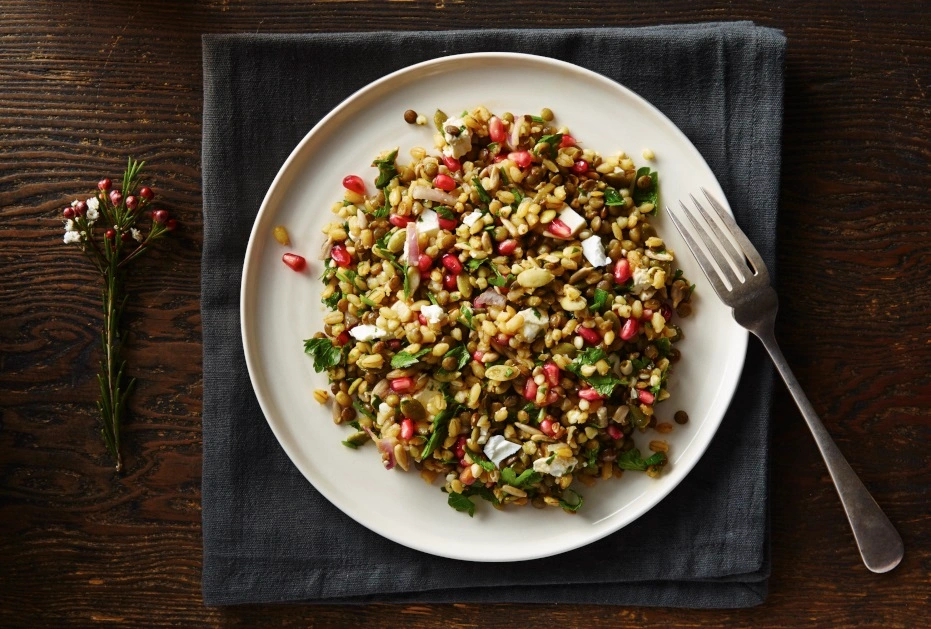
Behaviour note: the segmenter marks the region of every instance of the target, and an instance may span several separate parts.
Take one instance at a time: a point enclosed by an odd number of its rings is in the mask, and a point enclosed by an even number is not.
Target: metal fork
[[[813,435],[839,495],[864,563],[869,570],[878,573],[890,571],[898,565],[903,557],[904,547],[901,537],[850,466],[825,428],[788,365],[775,339],[774,326],[778,303],[777,294],[771,286],[768,271],[759,253],[729,214],[703,187],[705,197],[729,235],[730,239],[694,196],[689,195],[708,228],[704,227],[680,200],[681,214],[687,218],[690,226],[667,206],[667,212],[694,255],[708,280],[723,303],[732,308],[733,319],[760,339],[779,371]],[[698,239],[705,245],[707,252],[699,245]]]

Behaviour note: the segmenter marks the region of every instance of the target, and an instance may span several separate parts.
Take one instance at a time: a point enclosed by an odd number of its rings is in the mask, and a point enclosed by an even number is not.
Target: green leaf
[[[438,305],[438,303],[434,295],[433,294],[428,292],[427,296],[432,305]]]
[[[540,138],[539,142],[547,143],[552,146],[559,144],[562,140],[563,134],[553,134],[551,135],[545,135]]]
[[[457,511],[462,512],[467,512],[470,517],[473,517],[475,512],[475,504],[468,498],[462,494],[454,492],[451,492],[448,497],[448,505]]]
[[[637,372],[641,371],[647,367],[652,364],[652,360],[644,355],[640,357],[636,358],[631,361],[634,371]]]
[[[455,220],[456,216],[449,207],[442,206],[434,209],[440,218]]]
[[[446,436],[448,428],[448,423],[451,418],[458,413],[459,406],[451,397],[446,395],[447,407],[435,416],[432,422],[432,431],[419,460],[424,461],[442,443]]]
[[[597,466],[597,460],[600,453],[601,448],[599,444],[599,447],[592,449],[587,450],[586,455],[586,461],[584,467],[589,468]]]
[[[495,465],[491,461],[483,459],[482,457],[477,454],[470,451],[471,450],[466,450],[466,454],[473,463],[477,464],[484,470],[488,472],[492,472],[496,469]]]
[[[353,399],[353,407],[361,414],[370,419],[374,420],[376,419],[375,414],[371,411],[358,399]]]
[[[576,513],[582,506],[584,502],[583,496],[571,489],[564,490],[564,495],[568,492],[574,495],[576,500],[574,504],[559,498],[559,503],[562,508]]]
[[[581,374],[581,367],[587,365],[593,365],[599,361],[606,358],[605,352],[599,348],[588,348],[577,355],[575,359],[567,366],[568,370],[586,381],[601,395],[605,397],[609,397],[617,385],[621,384],[622,381],[612,375],[600,375],[596,373],[587,377]]]
[[[475,330],[473,319],[473,313],[471,309],[464,305],[460,310],[460,314],[462,318],[465,325],[471,330]]]
[[[593,301],[589,306],[589,310],[592,312],[600,312],[604,309],[606,305],[613,303],[613,296],[609,292],[602,289],[596,288]]]
[[[510,180],[507,173],[506,169],[501,165],[498,169],[501,179],[504,183],[505,186],[510,184]]]
[[[378,208],[371,213],[372,216],[376,218],[385,218],[389,216],[390,210],[390,206],[386,201],[386,204]]]
[[[515,198],[515,203],[519,205],[525,197],[524,193],[520,189],[515,187],[515,188],[510,189]]]
[[[446,352],[443,358],[451,357],[456,359],[457,363],[457,370],[462,370],[469,361],[471,357],[466,346],[464,345],[460,345]]]
[[[655,453],[647,459],[643,459],[638,448],[635,447],[621,454],[616,460],[617,466],[624,470],[639,471],[645,471],[649,466],[663,464],[666,460],[666,455],[662,452]]]
[[[409,267],[406,262],[403,266],[403,290],[405,299],[409,299],[411,291],[410,286],[410,277],[408,271]]]
[[[345,441],[341,441],[341,444],[351,449],[358,449],[358,445],[347,440]]]
[[[495,277],[488,279],[488,283],[494,286],[501,287],[506,285],[510,281],[513,276],[509,274],[508,278],[503,277],[494,263],[489,263],[489,266],[494,273]]]
[[[397,230],[393,229],[389,229],[387,232],[376,241],[375,246],[376,248],[388,251],[387,244],[393,234]]]
[[[594,374],[586,379],[599,394],[604,397],[611,397],[615,387],[622,383],[619,379],[610,375],[603,375]]]
[[[482,203],[487,204],[491,203],[492,199],[488,193],[483,187],[478,176],[472,178],[472,182],[479,197]]]
[[[341,362],[342,356],[342,352],[340,348],[334,346],[331,340],[326,338],[314,338],[305,340],[305,352],[313,356],[315,371],[320,372],[326,371],[329,368],[337,365]]]
[[[399,352],[392,357],[391,362],[391,367],[395,369],[403,369],[413,365],[419,362],[419,359],[431,351],[431,348],[425,348],[413,354],[403,351]]]
[[[371,164],[379,169],[379,175],[376,180],[375,185],[378,189],[382,189],[386,187],[394,177],[398,176],[398,173],[395,162],[398,152],[397,148],[384,158],[376,160]]]
[[[651,171],[650,167],[643,167],[638,169],[635,178],[635,183],[632,189],[632,195],[634,202],[638,205],[642,203],[647,202],[654,204],[654,212],[658,204],[658,172]],[[640,188],[637,182],[642,176],[649,176],[651,179],[651,185],[646,188]]]
[[[500,504],[500,502],[491,490],[481,485],[476,484],[465,488],[463,494],[466,496],[477,496],[493,504]]]
[[[378,306],[375,302],[370,299],[367,295],[360,295],[359,297],[361,302],[365,305],[374,308]]]
[[[604,201],[606,206],[620,206],[625,205],[624,199],[614,187],[607,186],[604,192]]]
[[[518,476],[512,467],[506,467],[501,472],[501,478],[505,483],[518,488],[535,484],[542,480],[542,475],[532,469],[527,469]]]
[[[329,297],[321,299],[322,303],[327,306],[331,310],[335,310],[337,307],[339,301],[342,297],[341,292],[337,290]]]
[[[654,343],[661,357],[668,357],[671,351],[672,347],[671,340],[665,337],[657,339]]]
[[[683,275],[684,274],[682,269],[676,269],[675,273],[674,274],[674,280],[676,279],[680,279]]]
[[[531,116],[531,118],[534,122],[543,123],[546,121],[541,117],[539,116]]]

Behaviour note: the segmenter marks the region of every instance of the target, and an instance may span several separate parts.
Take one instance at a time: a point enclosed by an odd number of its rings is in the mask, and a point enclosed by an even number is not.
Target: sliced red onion
[[[321,248],[320,255],[320,260],[326,260],[330,258],[331,250],[334,244],[334,240],[332,238],[328,238],[325,242]]]
[[[473,303],[474,307],[479,309],[491,306],[502,308],[506,306],[506,297],[500,294],[493,288],[489,288],[475,299]]]
[[[375,442],[377,447],[382,454],[383,462],[386,470],[390,470],[395,466],[396,462],[394,451],[394,445],[390,438],[377,439],[372,430],[368,426],[363,426],[363,428],[369,435],[373,442]]]
[[[511,123],[511,127],[508,139],[508,143],[511,150],[515,150],[518,148],[520,141],[520,133],[519,135],[520,122],[517,118]]]
[[[427,200],[441,203],[452,206],[458,202],[458,197],[442,190],[421,185],[416,185],[411,188],[410,193],[413,199]]]
[[[419,246],[417,228],[415,222],[409,222],[406,227],[406,243],[405,245],[406,259],[407,264],[413,266],[417,266],[419,262],[420,251]]]

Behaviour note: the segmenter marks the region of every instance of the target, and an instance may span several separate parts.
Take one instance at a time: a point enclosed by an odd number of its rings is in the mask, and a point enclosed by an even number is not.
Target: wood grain
[[[447,626],[918,627],[928,622],[931,551],[928,490],[931,392],[931,210],[926,199],[931,185],[931,31],[927,2],[829,3],[756,1],[718,6],[710,2],[513,2],[279,2],[258,6],[237,2],[46,2],[4,0],[0,8],[0,402],[0,626],[174,625]],[[779,250],[780,341],[802,384],[843,451],[904,536],[907,557],[890,575],[871,575],[861,564],[832,485],[798,413],[780,386],[775,409],[772,518],[773,572],[769,601],[753,610],[692,611],[588,606],[253,606],[207,610],[201,602],[200,469],[201,353],[199,308],[201,32],[306,31],[637,25],[746,18],[783,29],[789,37]],[[135,296],[128,309],[128,355],[139,382],[124,435],[127,474],[115,478],[99,437],[94,409],[100,309],[97,282],[88,265],[59,246],[59,209],[103,175],[117,176],[129,155],[148,161],[147,179],[159,192],[159,202],[182,221],[183,229],[131,279]]]

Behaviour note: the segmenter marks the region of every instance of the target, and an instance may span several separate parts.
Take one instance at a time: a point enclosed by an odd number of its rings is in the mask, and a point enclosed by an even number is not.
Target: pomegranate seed
[[[578,391],[578,396],[582,399],[590,401],[598,401],[603,399],[603,396],[597,392],[594,388],[585,388]]]
[[[98,181],[97,187],[102,191],[108,191],[112,187],[112,183],[110,179],[105,178]]]
[[[451,273],[446,273],[443,278],[443,284],[446,289],[450,291],[457,290],[458,286],[457,279],[455,275]]]
[[[139,191],[139,196],[140,196],[147,201],[149,201],[154,198],[155,194],[149,187],[142,187]]]
[[[118,206],[123,198],[121,192],[117,190],[112,190],[109,194],[109,198],[111,202],[114,206]]]
[[[79,216],[83,216],[86,212],[88,208],[86,201],[79,201],[73,208],[75,214]]]
[[[548,417],[540,422],[539,428],[544,434],[552,436],[552,420]]]
[[[547,228],[552,235],[558,238],[562,238],[566,239],[571,237],[572,231],[560,218],[554,218]]]
[[[457,187],[457,184],[454,179],[444,174],[437,174],[433,181],[435,187],[448,192],[451,191]]]
[[[471,470],[471,464],[464,465],[465,469],[460,473],[460,481],[465,485],[470,486],[475,483],[476,480],[473,476]]]
[[[516,250],[517,246],[517,241],[514,239],[507,239],[498,244],[498,250],[499,254],[504,255],[510,255]]]
[[[574,137],[568,134],[564,134],[561,139],[560,144],[560,148],[568,148],[576,145],[576,141]]]
[[[508,346],[511,337],[503,333],[499,333],[492,339],[496,344],[504,346]]]
[[[418,268],[419,272],[423,275],[427,274],[431,270],[433,263],[433,259],[428,255],[424,253],[421,253],[418,258]]]
[[[653,404],[655,400],[655,396],[649,391],[645,390],[639,390],[638,393],[639,401],[640,401],[646,404]]]
[[[575,162],[571,168],[572,172],[579,174],[583,174],[589,171],[589,164],[584,160],[580,160]]]
[[[393,351],[396,351],[400,349],[403,343],[398,339],[392,339],[387,342],[388,347]]]
[[[609,425],[606,429],[609,435],[612,439],[617,440],[621,439],[623,436],[621,429],[614,425]]]
[[[531,402],[535,401],[537,393],[538,387],[533,378],[527,378],[523,393],[524,397]]]
[[[276,241],[280,244],[287,246],[291,245],[289,235],[286,228],[280,225],[275,227],[273,231],[273,235]]]
[[[347,344],[350,340],[350,336],[349,332],[344,330],[344,331],[340,333],[337,337],[337,342],[340,346]]]
[[[400,378],[396,378],[390,381],[390,388],[397,393],[403,393],[408,392],[412,389],[413,381],[411,377],[402,377]]]
[[[440,228],[446,230],[451,231],[455,231],[458,224],[456,220],[454,219],[439,218],[438,221]]]
[[[514,151],[509,154],[509,159],[515,163],[520,168],[525,168],[529,167],[532,161],[532,156],[527,150],[523,150],[521,151]]]
[[[303,271],[306,267],[306,261],[304,257],[293,253],[284,253],[281,260],[293,270],[298,272]]]
[[[441,258],[442,265],[452,273],[456,275],[460,274],[463,268],[461,263],[457,256],[448,252]]]
[[[547,406],[552,404],[558,401],[559,395],[557,391],[553,390],[549,390],[546,395],[544,400],[541,406]]]
[[[665,321],[670,321],[673,314],[673,310],[669,304],[662,304],[660,311]]]
[[[152,214],[153,219],[156,223],[161,224],[168,220],[169,216],[167,211],[163,210],[157,210]]]
[[[484,352],[477,350],[472,353],[472,358],[477,362],[482,362],[482,359],[484,355]]]
[[[509,158],[509,154],[507,153],[502,153],[504,154],[499,154],[494,157],[493,162],[495,163],[499,163]]]
[[[413,435],[414,431],[414,425],[412,419],[406,417],[402,419],[400,435],[402,439],[407,440],[411,439]]]
[[[126,197],[126,206],[129,210],[133,211],[137,209],[138,205],[138,198],[132,195]]]
[[[459,172],[462,168],[461,164],[459,160],[455,158],[450,156],[445,155],[441,158],[444,164],[450,172]]]
[[[330,253],[333,260],[336,265],[342,268],[348,268],[351,264],[351,257],[344,245],[339,244],[333,246]]]
[[[494,115],[489,121],[489,135],[492,141],[499,143],[504,142],[507,138],[507,134],[504,123],[501,119]]]
[[[642,310],[642,314],[640,318],[641,321],[647,321],[651,320],[653,313],[652,309],[645,308]]]
[[[599,333],[593,328],[588,328],[581,325],[578,329],[579,334],[588,345],[596,345],[600,343],[602,339]]]
[[[629,262],[626,258],[618,261],[615,266],[613,272],[615,280],[617,284],[625,284],[632,276]]]
[[[428,321],[426,317],[421,313],[418,313],[418,321],[420,325],[424,326],[428,326]]]
[[[633,318],[628,318],[622,328],[620,336],[622,340],[628,341],[635,337],[639,331],[640,325],[638,321]]]
[[[561,375],[561,371],[558,365],[554,362],[548,360],[542,367],[544,374],[549,385],[554,387],[559,385]]]
[[[393,225],[400,228],[404,228],[412,221],[409,217],[396,214],[391,214],[389,217],[389,222]]]
[[[364,182],[358,175],[348,175],[343,179],[342,184],[344,188],[360,195],[364,195],[366,191]]]
[[[471,461],[464,456],[460,458],[459,463],[460,467],[467,468],[471,467]]]
[[[62,213],[65,219],[72,219],[74,218],[76,214],[74,209],[70,207],[65,207]]]
[[[178,228],[179,224],[179,222],[175,219],[169,219],[165,224],[167,231],[174,231]]]
[[[454,452],[457,458],[462,459],[465,457],[465,446],[467,441],[467,437],[465,435],[461,435],[457,440],[455,446]]]
[[[107,240],[114,240],[116,235],[116,234],[115,230],[111,229],[107,229],[105,233],[105,236]]]

